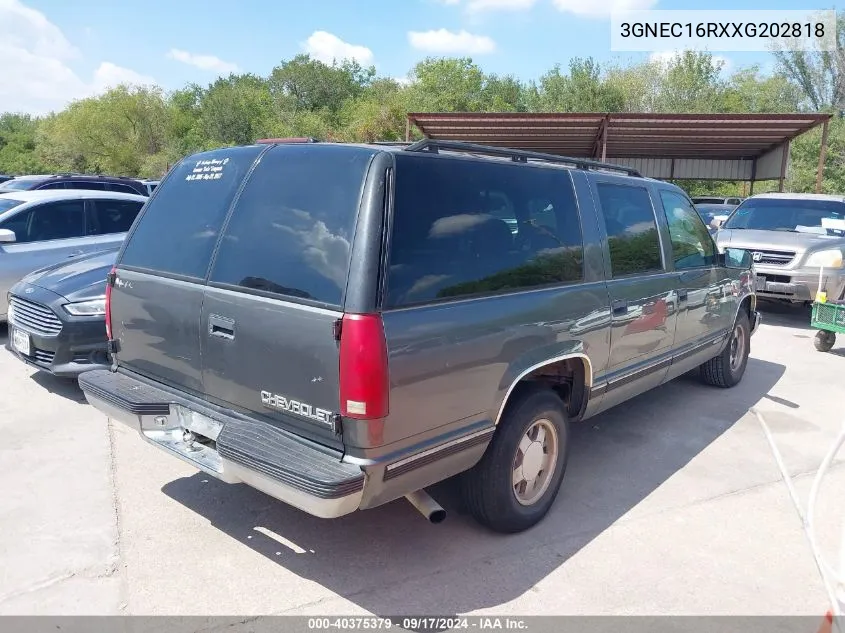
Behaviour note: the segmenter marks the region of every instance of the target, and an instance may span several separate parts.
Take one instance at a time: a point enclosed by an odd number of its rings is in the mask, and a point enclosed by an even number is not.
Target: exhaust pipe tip
[[[433,524],[438,524],[442,522],[446,519],[446,512],[444,509],[440,509],[433,512],[429,515],[428,520]]]
[[[432,524],[438,524],[444,521],[447,515],[446,510],[441,506],[429,495],[423,490],[420,490],[406,495],[406,499]]]

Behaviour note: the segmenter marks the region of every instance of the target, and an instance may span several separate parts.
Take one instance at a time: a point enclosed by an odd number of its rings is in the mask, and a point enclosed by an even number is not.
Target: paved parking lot
[[[804,503],[812,477],[845,417],[841,400],[845,339],[829,355],[814,352],[807,311],[773,305],[755,338],[744,383],[726,392],[683,378],[575,428],[569,471],[553,511],[537,528],[516,536],[493,535],[478,527],[463,511],[448,483],[431,491],[451,513],[445,524],[430,526],[404,500],[335,521],[318,520],[249,489],[219,483],[165,455],[89,407],[74,384],[37,374],[0,349],[0,527],[0,613],[264,614],[455,613],[522,614],[822,614],[828,607],[827,597],[767,436],[767,428]],[[834,503],[845,482],[845,469],[836,466],[825,488],[820,516],[822,543],[833,557],[843,509]],[[765,414],[766,428],[748,410],[753,406]]]

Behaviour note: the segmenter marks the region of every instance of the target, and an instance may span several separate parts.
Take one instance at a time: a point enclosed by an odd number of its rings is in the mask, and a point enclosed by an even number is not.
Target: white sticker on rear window
[[[222,159],[214,159],[198,160],[192,172],[186,176],[185,181],[219,180],[223,177],[224,167],[229,161],[229,157]]]

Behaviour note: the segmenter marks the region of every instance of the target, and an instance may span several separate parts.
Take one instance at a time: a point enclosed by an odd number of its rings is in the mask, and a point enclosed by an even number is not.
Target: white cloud
[[[236,64],[225,61],[213,55],[197,54],[192,53],[182,50],[173,48],[167,54],[168,58],[193,66],[202,70],[215,72],[219,74],[226,74],[239,72],[239,68]]]
[[[658,0],[553,0],[554,4],[559,11],[572,13],[580,16],[598,18],[609,18],[613,12],[619,12],[635,10],[644,10],[651,9],[657,4]]]
[[[469,0],[467,4],[467,11],[477,13],[487,11],[521,11],[531,9],[537,0]]]
[[[149,76],[141,74],[133,70],[116,65],[110,62],[102,62],[94,73],[93,80],[91,84],[92,92],[96,93],[100,93],[117,86],[121,84],[146,85],[154,84],[155,80]]]
[[[365,66],[372,64],[374,57],[373,52],[368,48],[364,46],[351,44],[344,41],[335,35],[324,31],[315,31],[304,44],[304,50],[315,59],[327,64],[331,64],[335,61],[340,62],[344,60],[354,60]]]
[[[493,52],[496,47],[495,42],[488,36],[472,34],[464,30],[454,32],[442,29],[419,32],[412,31],[408,33],[408,38],[412,47],[426,52],[446,54],[483,54]]]
[[[0,110],[41,114],[63,108],[69,101],[101,93],[106,87],[120,83],[153,83],[151,78],[109,62],[102,62],[89,79],[81,78],[68,64],[81,58],[81,53],[44,14],[23,4],[18,0],[0,0],[0,68],[4,69],[3,79],[0,83]]]

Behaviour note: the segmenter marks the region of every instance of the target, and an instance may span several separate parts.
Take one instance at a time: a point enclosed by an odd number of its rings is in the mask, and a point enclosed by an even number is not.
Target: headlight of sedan
[[[843,268],[843,259],[842,252],[838,249],[827,249],[810,254],[806,261],[806,266],[811,267],[838,268]]]
[[[74,316],[105,316],[105,297],[96,299],[73,303],[68,304],[64,306],[65,311]]]

